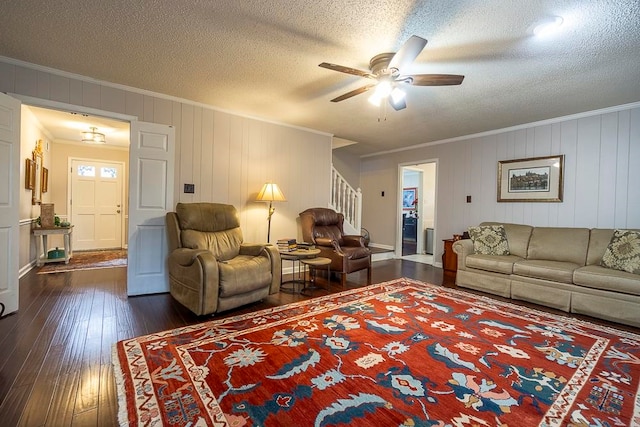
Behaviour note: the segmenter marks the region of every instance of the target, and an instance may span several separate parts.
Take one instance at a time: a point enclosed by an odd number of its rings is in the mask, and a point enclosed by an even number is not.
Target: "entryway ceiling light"
[[[90,127],[90,131],[82,132],[82,142],[89,144],[106,144],[105,134],[97,132],[97,127]]]

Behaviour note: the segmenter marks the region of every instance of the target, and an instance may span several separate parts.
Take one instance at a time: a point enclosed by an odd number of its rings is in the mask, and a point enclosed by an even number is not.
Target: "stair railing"
[[[350,234],[360,234],[361,230],[362,200],[361,188],[354,189],[332,165],[330,208],[343,214],[345,219],[345,226],[349,226],[353,229],[348,231],[345,228],[345,233]]]

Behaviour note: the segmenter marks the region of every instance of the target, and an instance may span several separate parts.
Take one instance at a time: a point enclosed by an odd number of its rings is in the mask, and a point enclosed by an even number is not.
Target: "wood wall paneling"
[[[264,181],[271,179],[282,186],[288,201],[277,205],[272,228],[272,236],[298,236],[297,214],[308,206],[328,206],[331,162],[331,136],[288,126],[271,123],[226,112],[188,102],[119,87],[61,73],[8,63],[0,59],[0,89],[10,93],[104,111],[107,116],[111,113],[130,115],[148,122],[171,125],[176,128],[176,169],[174,184],[174,200],[183,202],[208,201],[234,204],[241,213],[241,223],[246,239],[266,240],[266,205],[252,200]],[[193,196],[183,193],[183,183],[196,183],[196,192]],[[31,137],[22,144],[34,144]]]
[[[631,122],[629,134],[629,145],[628,158],[629,160],[627,168],[628,173],[626,189],[627,197],[627,219],[626,226],[630,228],[640,228],[640,185],[637,185],[640,181],[640,108],[631,111]]]
[[[640,108],[635,105],[615,111],[611,111],[530,126],[417,149],[363,158],[361,166],[364,203],[363,224],[370,231],[376,242],[385,245],[394,245],[396,231],[381,213],[395,208],[398,199],[379,196],[380,186],[397,186],[397,165],[410,163],[415,159],[439,159],[438,177],[436,227],[437,239],[445,238],[481,221],[491,220],[545,226],[620,228],[640,228],[640,186],[634,184],[640,181]],[[564,201],[559,203],[496,202],[497,161],[502,160],[554,155],[565,154],[564,177]],[[472,194],[472,203],[467,205],[465,197]],[[377,203],[372,209],[372,199]]]

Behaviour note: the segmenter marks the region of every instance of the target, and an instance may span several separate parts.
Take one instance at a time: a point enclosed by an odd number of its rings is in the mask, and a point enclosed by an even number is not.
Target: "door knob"
[[[122,211],[118,210],[117,209],[117,213],[120,213]]]

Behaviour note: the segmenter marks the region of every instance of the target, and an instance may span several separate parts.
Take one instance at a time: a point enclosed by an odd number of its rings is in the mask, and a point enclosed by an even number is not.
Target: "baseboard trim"
[[[19,270],[19,279],[21,278],[32,270],[36,265],[36,261],[34,260],[32,261],[21,268]]]
[[[395,257],[395,253],[393,251],[390,251],[386,252],[376,253],[372,254],[372,262],[387,260],[396,258]]]

